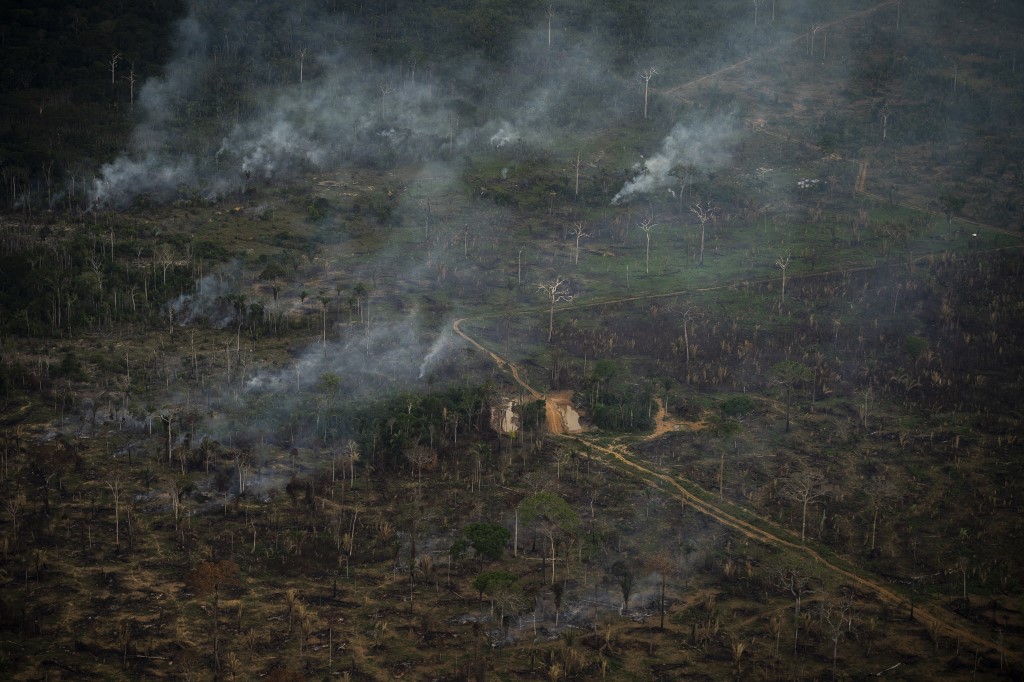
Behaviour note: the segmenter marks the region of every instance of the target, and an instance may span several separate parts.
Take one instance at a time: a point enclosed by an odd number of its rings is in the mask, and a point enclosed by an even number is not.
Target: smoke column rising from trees
[[[385,63],[361,52],[355,37],[362,27],[342,14],[294,8],[282,15],[279,8],[238,3],[214,6],[192,3],[188,16],[176,24],[174,56],[160,76],[148,79],[138,93],[137,122],[128,150],[101,168],[89,192],[92,206],[125,207],[142,193],[159,202],[194,196],[215,199],[244,188],[251,182],[281,179],[351,163],[368,163],[378,166],[443,159],[468,148],[520,142],[541,147],[589,126],[605,125],[624,115],[627,104],[612,81],[599,39],[585,34],[561,49],[558,60],[539,61],[536,49],[544,34],[539,25],[514,32],[515,40],[506,64],[470,52],[458,61],[412,70],[404,63]],[[300,83],[293,44],[308,45]],[[388,83],[386,117],[382,114],[381,83]],[[602,103],[601,107],[586,106],[586,97]]]
[[[670,174],[676,167],[685,166],[708,170],[723,166],[730,159],[730,148],[738,138],[740,130],[734,116],[720,116],[707,121],[696,123],[678,122],[664,139],[660,152],[633,167],[635,174],[614,197],[611,203],[615,205],[625,202],[637,195],[646,194],[669,187],[674,181]]]

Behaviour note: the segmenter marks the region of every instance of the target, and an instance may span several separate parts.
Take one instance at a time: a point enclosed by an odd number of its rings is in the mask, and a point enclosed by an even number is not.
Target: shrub
[[[753,400],[745,395],[740,395],[731,397],[723,401],[720,407],[723,412],[727,415],[734,417],[747,414],[753,411],[755,404]]]

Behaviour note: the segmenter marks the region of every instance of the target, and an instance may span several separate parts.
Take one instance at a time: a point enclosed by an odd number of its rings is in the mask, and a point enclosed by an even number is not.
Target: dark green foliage
[[[623,610],[628,610],[629,600],[634,588],[636,576],[631,562],[624,560],[618,560],[609,568],[609,573],[615,580],[623,599]]]
[[[511,533],[504,527],[497,524],[482,522],[469,524],[463,531],[463,535],[478,557],[493,561],[501,558],[506,543],[511,539]]]
[[[634,383],[631,378],[623,375],[621,365],[615,361],[604,360],[595,363],[592,371],[587,380],[587,387],[582,395],[584,404],[594,424],[603,429],[614,431],[643,431],[652,429],[654,425],[651,407],[653,403],[653,393],[648,383]]]
[[[593,422],[600,428],[612,431],[622,431],[626,432],[645,431],[653,428],[654,422],[649,410],[652,397],[650,391],[642,389],[635,392],[631,391],[605,393],[606,403],[590,406]]]
[[[511,170],[505,166],[492,166],[488,160],[480,161],[465,174],[465,183],[472,196],[493,201],[496,205],[534,211],[548,208],[554,200],[562,201],[572,199],[574,188],[566,174],[553,166],[551,160],[546,158],[534,158],[518,164]]]
[[[481,600],[485,594],[493,593],[495,590],[513,585],[518,579],[517,575],[504,571],[488,571],[480,574],[474,579],[473,584],[474,588],[478,590]]]
[[[310,202],[307,207],[307,219],[312,222],[317,222],[323,219],[331,209],[331,205],[328,199],[324,197],[317,197]]]
[[[741,395],[728,398],[721,403],[721,409],[727,416],[735,417],[748,414],[755,409],[755,403],[751,398],[745,395]]]
[[[209,240],[201,239],[190,245],[195,259],[208,260],[218,262],[222,262],[227,260],[232,256],[223,244]]]
[[[259,275],[259,279],[266,281],[285,278],[288,274],[284,267],[275,261],[270,263],[263,269]]]
[[[773,365],[771,372],[774,379],[780,383],[789,387],[808,380],[812,377],[812,372],[807,366],[800,362],[792,360],[784,360]]]
[[[542,491],[524,499],[520,506],[520,514],[523,522],[529,525],[536,522],[546,523],[558,528],[567,533],[574,533],[580,522],[579,516],[563,498],[554,493]]]
[[[953,217],[962,211],[967,202],[966,198],[952,190],[945,190],[940,194],[938,199],[941,207],[949,222],[951,222]]]
[[[739,422],[735,419],[729,418],[722,418],[717,415],[712,415],[708,420],[708,426],[707,430],[710,435],[720,438],[727,438],[733,436],[739,432],[741,427]]]
[[[81,362],[77,356],[73,351],[67,351],[64,355],[58,368],[58,375],[64,378],[75,381],[81,381],[85,378]]]
[[[451,454],[457,440],[462,446],[464,436],[470,433],[480,434],[489,430],[488,424],[491,389],[489,384],[474,386],[453,386],[427,394],[401,393],[368,404],[356,405],[336,403],[321,415],[319,427],[324,433],[350,433],[359,442],[364,453],[374,453],[376,460],[372,465],[381,472],[393,471],[403,466],[405,451],[420,445],[439,446],[439,455],[443,458]],[[310,433],[317,429],[315,411],[311,411],[303,416],[299,432]]]
[[[546,422],[546,403],[542,400],[536,400],[523,403],[519,406],[520,420],[523,429],[528,432],[534,432],[543,429]]]
[[[134,226],[114,223],[76,231],[71,237],[60,241],[50,238],[44,241],[28,238],[15,241],[0,258],[0,306],[8,312],[0,318],[0,330],[15,334],[61,336],[73,335],[84,328],[96,329],[120,321],[166,319],[165,303],[193,290],[200,268],[227,255],[225,249],[205,241],[191,242],[185,235],[171,235],[157,242]]]
[[[928,339],[917,336],[907,336],[905,340],[905,348],[907,353],[912,359],[916,360],[928,349],[929,345]]]

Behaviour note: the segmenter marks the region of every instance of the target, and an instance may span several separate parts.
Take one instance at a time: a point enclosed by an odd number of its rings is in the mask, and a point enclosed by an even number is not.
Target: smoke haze
[[[470,54],[451,65],[385,64],[357,50],[349,38],[358,28],[342,14],[296,10],[283,17],[260,5],[230,4],[216,8],[193,2],[187,17],[176,24],[174,57],[160,77],[150,78],[140,90],[136,107],[137,123],[129,150],[101,168],[90,189],[92,206],[123,207],[142,193],[159,202],[185,195],[214,199],[244,188],[251,182],[285,178],[353,162],[382,166],[435,159],[453,160],[466,149],[520,142],[539,146],[614,120],[636,104],[632,92],[625,93],[609,75],[601,44],[585,36],[553,51],[548,50],[544,31],[527,27],[509,34],[519,39],[506,66]],[[224,65],[241,61],[247,73],[241,76]],[[245,92],[240,98],[229,93],[233,87]],[[243,87],[231,80],[248,78]]]
[[[739,131],[735,118],[730,116],[694,123],[678,122],[663,141],[661,151],[633,167],[634,177],[625,184],[612,200],[612,204],[619,204],[627,201],[637,195],[649,193],[669,187],[676,180],[669,174],[676,168],[680,166],[709,170],[724,165],[729,159],[731,145],[738,139]]]

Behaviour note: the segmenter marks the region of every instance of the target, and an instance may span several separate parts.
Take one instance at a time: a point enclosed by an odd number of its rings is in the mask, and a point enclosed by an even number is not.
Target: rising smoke
[[[249,183],[284,178],[354,162],[379,165],[455,158],[466,149],[520,142],[541,147],[590,125],[601,126],[625,112],[627,99],[609,76],[600,44],[584,38],[553,52],[546,49],[542,31],[524,28],[507,66],[467,55],[456,64],[415,68],[415,64],[385,64],[356,50],[350,37],[361,28],[341,14],[302,9],[281,16],[279,10],[237,2],[212,6],[194,1],[187,17],[176,25],[174,57],[161,76],[149,79],[140,91],[136,107],[137,123],[129,150],[101,168],[90,189],[92,206],[123,207],[142,193],[157,201],[170,201],[184,194],[214,199],[245,188]]]
[[[637,195],[647,194],[667,188],[676,182],[671,173],[679,167],[692,167],[704,171],[723,166],[729,159],[732,145],[737,141],[739,134],[736,117],[731,116],[720,116],[710,120],[693,123],[679,122],[663,140],[661,149],[657,154],[637,164],[632,168],[635,174],[612,199],[612,205],[627,202]]]
[[[358,50],[352,36],[364,28],[338,14],[310,9],[307,5],[287,11],[251,3],[194,3],[176,28],[174,56],[160,77],[147,80],[136,105],[137,123],[130,146],[120,157],[102,167],[91,189],[93,206],[126,206],[141,194],[160,202],[192,195],[215,199],[256,184],[361,162],[379,167],[405,162],[447,170],[430,174],[457,180],[460,154],[468,150],[502,147],[549,149],[574,144],[574,137],[635,119],[639,102],[631,73],[624,83],[609,65],[599,32],[578,35],[549,50],[543,24],[518,31],[508,59],[500,63],[468,55],[451,65],[386,64]],[[243,402],[304,392],[326,374],[341,375],[348,397],[368,396],[416,384],[443,364],[453,345],[450,335],[424,331],[418,314],[397,320],[376,322],[360,332],[347,330],[345,339],[310,346],[285,367],[249,375],[244,386],[225,391]],[[725,162],[735,132],[735,120],[721,116],[708,122],[690,121],[674,126],[658,154],[636,168],[637,175],[615,196],[616,203],[667,185],[669,171],[678,164],[711,167]],[[168,305],[178,324],[208,324],[231,328],[244,313],[235,304],[250,285],[244,277],[218,277]],[[426,280],[432,253],[420,264],[405,259],[403,282]],[[483,231],[502,222],[479,213],[473,223]],[[421,209],[411,204],[398,207],[398,212],[414,216]],[[375,269],[372,263],[360,263],[355,277]],[[271,312],[288,314],[275,299]]]

